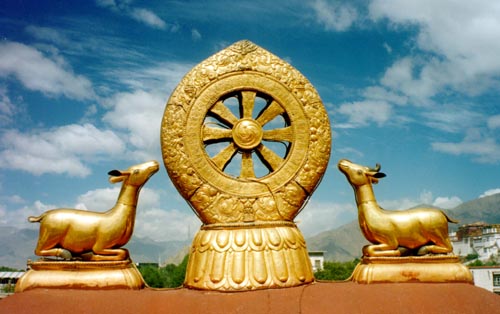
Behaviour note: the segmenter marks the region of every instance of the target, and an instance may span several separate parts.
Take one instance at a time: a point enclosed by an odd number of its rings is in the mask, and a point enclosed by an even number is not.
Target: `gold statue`
[[[353,272],[353,281],[365,283],[376,282],[404,282],[408,281],[447,282],[453,281],[464,282],[471,282],[472,278],[467,268],[459,263],[458,258],[451,253],[453,249],[448,234],[448,222],[458,223],[440,210],[429,208],[418,208],[401,211],[390,211],[382,209],[377,203],[373,190],[372,184],[377,184],[379,179],[386,176],[380,172],[380,164],[374,168],[358,165],[344,159],[338,162],[338,168],[346,177],[353,188],[358,209],[359,226],[366,239],[373,244],[362,247],[363,259]]]
[[[109,172],[111,183],[123,182],[122,187],[115,206],[106,212],[95,212],[72,209],[56,209],[50,210],[37,217],[32,216],[27,219],[31,222],[40,222],[39,238],[35,251],[35,255],[60,257],[69,260],[74,255],[80,255],[83,259],[95,261],[120,261],[128,258],[128,250],[120,248],[128,242],[132,234],[135,221],[136,209],[140,189],[154,173],[158,172],[159,164],[155,161],[152,161],[133,166],[124,171],[114,170]]]
[[[449,218],[443,211],[430,208],[418,208],[402,211],[386,211],[377,204],[373,191],[372,184],[378,183],[378,179],[385,177],[384,173],[379,172],[380,164],[375,168],[370,168],[356,164],[344,159],[339,161],[338,168],[347,178],[354,190],[358,211],[359,224],[362,232],[366,239],[375,244],[365,246],[362,253],[367,256],[399,256],[412,250],[416,250],[418,256],[430,253],[443,254],[450,253],[453,249],[448,234],[448,222],[459,223]]]
[[[210,57],[192,69],[182,80],[172,94],[166,106],[161,129],[163,159],[171,180],[202,221],[203,225],[193,241],[184,286],[200,289],[234,291],[295,286],[314,281],[304,239],[293,220],[315,189],[327,167],[330,151],[330,127],[328,116],[316,91],[309,81],[289,64],[247,40],[236,43]]]
[[[16,285],[16,293],[36,288],[75,289],[142,289],[145,285],[143,278],[129,257],[128,250],[122,248],[129,240],[132,235],[135,221],[136,208],[140,191],[149,178],[159,170],[159,164],[155,161],[151,161],[133,166],[124,171],[114,170],[109,172],[111,183],[122,182],[122,187],[115,206],[106,212],[94,212],[72,209],[56,209],[50,210],[37,217],[29,217],[29,222],[40,222],[40,232],[35,254],[42,256],[52,256],[65,259],[43,259],[33,262],[28,260],[28,270],[18,281]]]

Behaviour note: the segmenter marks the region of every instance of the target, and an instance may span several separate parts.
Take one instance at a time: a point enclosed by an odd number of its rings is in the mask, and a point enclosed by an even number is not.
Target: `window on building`
[[[500,286],[500,274],[493,274],[493,285],[496,286]]]
[[[317,270],[321,270],[322,266],[321,268],[321,260],[318,259],[314,261],[314,268]]]

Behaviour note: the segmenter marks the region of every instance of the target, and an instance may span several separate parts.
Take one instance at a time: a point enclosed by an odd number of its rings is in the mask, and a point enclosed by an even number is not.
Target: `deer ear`
[[[381,172],[378,172],[374,174],[373,177],[374,177],[379,179],[380,178],[386,177],[386,174]]]
[[[112,170],[108,172],[108,175],[113,176],[120,176],[123,174],[118,170]]]

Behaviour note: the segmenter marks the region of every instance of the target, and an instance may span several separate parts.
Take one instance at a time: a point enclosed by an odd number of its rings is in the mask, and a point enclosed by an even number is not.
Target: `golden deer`
[[[410,254],[416,251],[416,255],[424,255],[429,253],[444,254],[452,252],[452,246],[448,234],[448,222],[457,223],[440,210],[429,208],[418,208],[401,211],[391,211],[385,210],[378,205],[373,192],[372,184],[378,183],[378,179],[385,177],[385,174],[380,172],[380,164],[373,168],[354,164],[348,160],[344,159],[339,161],[338,168],[347,178],[354,190],[358,211],[358,216],[360,228],[365,238],[373,244],[363,247],[363,256],[398,256]]]
[[[128,251],[119,247],[126,244],[132,235],[135,221],[136,207],[140,190],[150,177],[158,171],[160,165],[155,160],[129,167],[126,171],[113,170],[109,172],[111,183],[123,182],[120,193],[115,206],[105,212],[94,212],[82,210],[61,208],[50,210],[37,217],[29,216],[28,221],[40,223],[39,239],[34,254],[41,256],[54,256],[66,259],[71,259],[73,254],[80,255],[83,259],[96,261],[103,260],[109,261],[124,260],[128,258]]]

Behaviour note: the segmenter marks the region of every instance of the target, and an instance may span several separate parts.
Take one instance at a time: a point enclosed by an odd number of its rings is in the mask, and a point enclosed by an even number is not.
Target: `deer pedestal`
[[[472,275],[468,268],[460,263],[458,257],[450,254],[451,255],[419,256],[397,257],[364,257],[356,267],[351,278],[352,281],[365,284],[376,283],[398,282],[399,283],[406,282],[445,283],[456,282],[473,284]]]
[[[122,261],[107,261],[93,262],[71,261],[40,261],[32,262],[28,261],[28,266],[29,270],[19,279],[16,285],[15,292],[20,292],[37,288],[54,289],[121,289],[136,290],[144,288],[145,284],[143,279],[140,273],[130,259]]]

